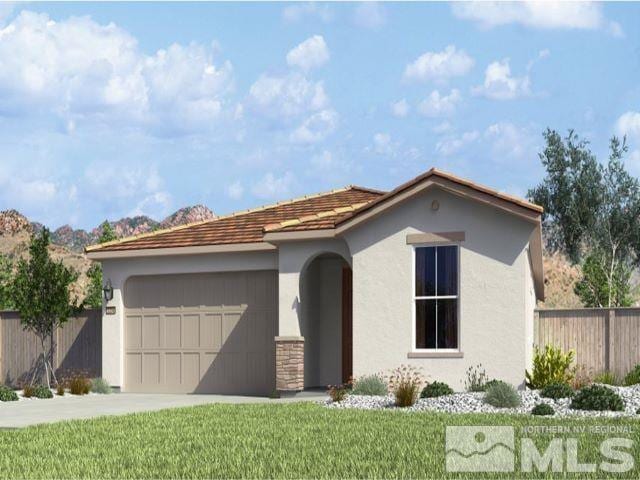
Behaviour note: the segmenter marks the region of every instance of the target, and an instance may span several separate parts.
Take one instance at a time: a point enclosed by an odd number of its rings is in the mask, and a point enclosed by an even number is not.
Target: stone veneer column
[[[280,336],[275,337],[276,347],[276,390],[283,392],[295,392],[304,390],[304,337],[298,336]]]

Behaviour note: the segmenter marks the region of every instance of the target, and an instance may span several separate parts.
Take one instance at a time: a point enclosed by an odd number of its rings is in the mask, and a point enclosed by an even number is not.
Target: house
[[[521,386],[532,355],[534,306],[544,295],[541,237],[541,207],[444,172],[432,169],[389,192],[352,186],[196,223],[87,247],[88,257],[102,262],[104,279],[113,286],[113,298],[104,306],[102,331],[103,377],[124,391],[266,394],[336,384],[352,376],[388,371],[403,364],[419,365],[428,379],[444,381],[462,390],[467,368],[481,363],[488,375]]]

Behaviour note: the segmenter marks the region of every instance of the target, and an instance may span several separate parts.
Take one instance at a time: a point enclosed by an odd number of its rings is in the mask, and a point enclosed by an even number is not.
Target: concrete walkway
[[[294,397],[278,399],[272,399],[261,397],[214,395],[154,394],[117,393],[106,395],[95,394],[84,396],[76,396],[68,395],[51,399],[28,399],[12,402],[0,402],[0,428],[20,428],[38,424],[51,423],[66,420],[85,419],[111,415],[121,415],[138,412],[154,411],[163,409],[193,406],[214,403],[232,403],[237,404],[260,403],[269,403],[273,404],[306,401],[319,401],[327,398],[324,393],[316,392],[302,392]]]

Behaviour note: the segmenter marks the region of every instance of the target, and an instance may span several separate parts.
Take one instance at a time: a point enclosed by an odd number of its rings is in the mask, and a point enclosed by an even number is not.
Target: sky
[[[543,146],[542,132],[548,127],[565,134],[571,128],[588,141],[600,160],[606,160],[609,137],[626,134],[630,149],[625,161],[632,174],[640,176],[640,4],[626,3],[216,3],[0,3],[0,210],[12,208],[53,228],[64,224],[90,229],[103,220],[143,214],[159,219],[186,205],[205,204],[218,215],[352,184],[388,190],[434,166],[521,197],[544,176],[538,155]]]

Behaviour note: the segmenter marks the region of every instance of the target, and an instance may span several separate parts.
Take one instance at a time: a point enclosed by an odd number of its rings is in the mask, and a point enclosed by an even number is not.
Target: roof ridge
[[[145,238],[176,231],[204,224],[248,214],[262,211],[284,205],[288,205],[294,203],[306,200],[343,192],[352,189],[358,189],[362,188],[351,185],[323,192],[297,197],[272,204],[264,205],[258,207],[242,210],[225,215],[217,216],[215,218],[188,223],[167,228],[125,237],[107,242],[90,245],[85,248],[85,252],[95,251],[108,246],[116,245],[143,238]]]
[[[313,214],[304,215],[299,217],[295,217],[270,224],[268,224],[263,227],[263,231],[266,232],[272,231],[291,226],[297,225],[314,220],[329,216],[333,216],[354,211],[370,202],[359,202],[357,203],[320,212]]]

